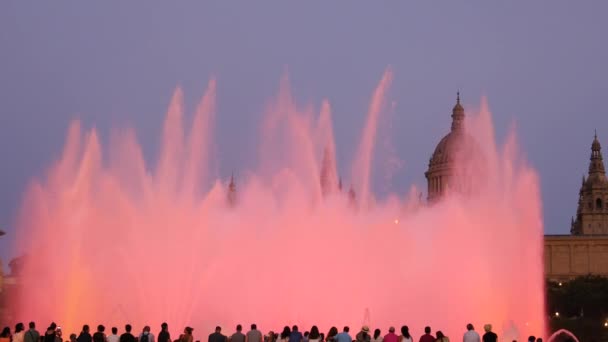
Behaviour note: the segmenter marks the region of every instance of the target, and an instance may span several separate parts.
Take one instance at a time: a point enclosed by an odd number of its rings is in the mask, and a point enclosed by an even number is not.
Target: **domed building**
[[[466,132],[465,117],[465,112],[464,108],[460,102],[460,94],[457,92],[457,100],[455,105],[452,110],[452,122],[450,132],[442,138],[436,147],[429,162],[428,170],[425,174],[427,181],[427,202],[433,203],[439,200],[447,192],[452,191],[461,193],[465,193],[469,192],[471,187],[470,180],[470,174],[468,169],[471,165],[472,158],[474,154],[479,152],[477,144],[473,138]]]

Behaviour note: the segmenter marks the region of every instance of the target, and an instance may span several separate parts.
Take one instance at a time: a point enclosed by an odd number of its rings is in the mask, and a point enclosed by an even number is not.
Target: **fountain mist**
[[[483,103],[478,114],[468,118],[469,131],[483,149],[483,167],[472,168],[469,176],[483,179],[469,197],[450,193],[441,203],[428,207],[419,202],[417,196],[403,200],[396,196],[375,200],[370,184],[377,120],[384,108],[393,73],[386,71],[371,100],[367,122],[351,174],[340,190],[337,174],[330,105],[324,101],[319,112],[295,106],[285,78],[276,100],[271,103],[262,126],[259,167],[240,179],[233,205],[227,203],[227,184],[210,178],[208,169],[215,111],[215,81],[211,81],[187,133],[184,129],[181,90],[176,91],[166,116],[157,166],[147,166],[133,131],[115,131],[109,148],[103,152],[95,129],[84,133],[78,121],[71,124],[62,156],[50,169],[46,178],[32,182],[23,202],[19,230],[20,249],[29,253],[24,267],[23,290],[16,304],[18,321],[58,322],[72,333],[85,323],[121,327],[128,321],[138,330],[145,324],[156,326],[167,320],[174,334],[186,325],[195,326],[195,335],[206,334],[218,323],[230,330],[236,324],[256,323],[264,331],[295,323],[306,329],[315,323],[324,329],[348,324],[356,330],[363,322],[382,329],[407,323],[418,336],[427,324],[457,339],[469,321],[478,327],[491,322],[499,332],[523,335],[544,332],[541,204],[537,175],[521,158],[513,133],[503,147],[496,146],[490,113]],[[356,194],[356,204],[346,193],[351,183]]]

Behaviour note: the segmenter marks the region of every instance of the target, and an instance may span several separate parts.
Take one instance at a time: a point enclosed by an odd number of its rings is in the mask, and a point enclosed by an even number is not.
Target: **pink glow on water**
[[[24,291],[17,306],[17,321],[35,320],[43,325],[53,321],[75,333],[83,323],[121,327],[129,321],[138,332],[145,323],[154,327],[167,320],[174,335],[186,325],[194,326],[195,339],[208,334],[217,323],[230,332],[236,324],[256,323],[265,332],[296,323],[305,331],[315,324],[325,331],[331,326],[350,325],[354,334],[363,322],[386,333],[389,326],[409,325],[416,339],[427,324],[457,340],[469,321],[480,331],[484,323],[492,323],[497,332],[522,336],[544,333],[541,203],[537,173],[525,163],[518,148],[514,131],[504,145],[496,145],[490,111],[484,101],[478,113],[468,110],[468,128],[484,152],[483,167],[470,169],[470,176],[481,179],[471,197],[452,194],[432,208],[419,203],[415,186],[407,196],[395,194],[384,199],[374,198],[370,183],[378,117],[382,114],[393,75],[386,71],[373,95],[351,179],[345,179],[342,193],[338,189],[330,103],[324,101],[319,111],[294,104],[286,77],[275,100],[270,103],[262,126],[259,167],[237,176],[237,203],[233,208],[227,204],[227,182],[211,178],[213,120],[215,111],[215,81],[211,81],[191,124],[183,124],[182,90],[176,90],[165,121],[158,162],[153,168],[146,164],[134,133],[128,129],[113,132],[109,149],[102,149],[95,130],[83,131],[78,121],[71,124],[61,158],[51,167],[45,179],[34,181],[25,196],[19,228],[21,247],[31,255],[24,269]],[[367,204],[353,211],[345,191],[354,183],[358,202]],[[319,175],[323,167],[331,192],[324,198]]]

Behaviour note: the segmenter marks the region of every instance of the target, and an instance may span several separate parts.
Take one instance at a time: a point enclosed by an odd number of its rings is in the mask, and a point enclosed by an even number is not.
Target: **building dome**
[[[457,98],[457,102],[452,111],[452,120],[451,131],[441,139],[430,158],[428,170],[425,174],[428,185],[428,201],[432,202],[440,198],[447,189],[457,189],[462,187],[462,183],[467,181],[462,179],[454,179],[458,177],[467,177],[462,172],[458,172],[458,169],[467,165],[471,158],[479,151],[476,141],[466,132],[464,123],[465,115],[464,107],[460,104],[460,97],[458,93]]]
[[[466,154],[465,151],[476,147],[474,139],[464,131],[452,131],[442,138],[436,147],[429,162],[429,171],[440,168],[448,167],[458,159],[462,158]]]

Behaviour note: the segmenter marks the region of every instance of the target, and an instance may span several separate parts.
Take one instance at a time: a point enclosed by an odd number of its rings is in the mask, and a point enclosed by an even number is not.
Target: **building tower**
[[[582,184],[579,193],[579,198],[576,218],[572,220],[571,231],[572,235],[603,235],[608,234],[608,212],[606,204],[608,201],[608,182],[601,152],[601,146],[596,133],[591,148],[591,154],[587,177],[583,176]]]
[[[472,152],[477,152],[477,147],[473,138],[466,132],[465,121],[465,111],[460,102],[460,95],[458,91],[456,103],[452,110],[452,118],[451,131],[439,141],[430,160],[428,170],[425,174],[427,181],[427,202],[433,203],[439,200],[448,190],[461,192],[469,188],[466,174],[460,170],[465,166],[465,162],[464,158],[470,157]]]

